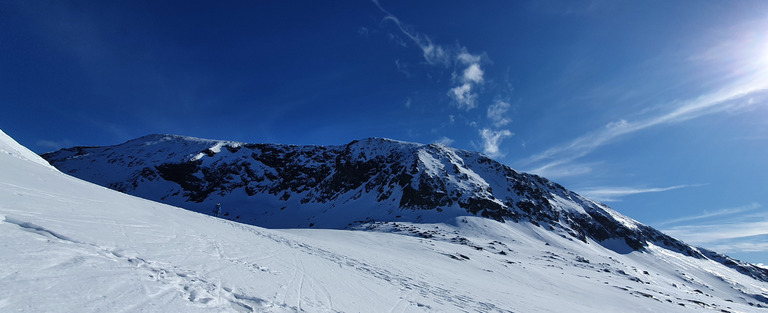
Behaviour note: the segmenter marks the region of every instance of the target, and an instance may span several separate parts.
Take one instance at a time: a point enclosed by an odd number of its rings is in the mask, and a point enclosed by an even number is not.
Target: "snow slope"
[[[0,312],[464,312],[764,312],[768,285],[741,274],[714,261],[690,257],[651,245],[646,252],[617,253],[597,244],[574,244],[573,240],[529,223],[504,223],[481,217],[461,217],[452,223],[367,223],[375,232],[312,229],[270,230],[212,217],[119,193],[60,173],[18,147],[11,138],[0,139],[0,149],[11,152],[0,155]]]
[[[12,157],[31,162],[53,169],[53,167],[45,160],[27,148],[19,144],[12,138],[0,130],[0,154],[10,157]]]
[[[269,228],[321,228],[348,229],[375,222],[443,223],[454,224],[457,219],[466,216],[481,216],[501,222],[536,225],[546,231],[587,244],[590,240],[617,252],[642,251],[655,246],[703,259],[709,258],[759,280],[768,282],[768,270],[709,251],[698,249],[620,214],[608,207],[580,196],[545,178],[517,171],[476,152],[455,149],[438,144],[425,145],[380,138],[368,138],[337,146],[302,146],[271,144],[255,144],[203,139],[173,135],[149,135],[114,146],[69,148],[42,155],[61,171],[86,180],[137,196],[211,215],[217,203],[221,204],[222,218]]]

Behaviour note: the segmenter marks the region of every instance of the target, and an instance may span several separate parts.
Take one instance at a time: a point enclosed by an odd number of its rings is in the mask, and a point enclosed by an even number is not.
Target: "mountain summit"
[[[576,242],[588,243],[593,242],[620,253],[643,250],[650,246],[656,246],[696,258],[715,260],[759,280],[768,281],[768,271],[709,251],[695,248],[618,213],[605,205],[583,197],[539,176],[518,172],[479,153],[455,149],[439,144],[418,144],[380,138],[368,138],[337,146],[306,146],[271,144],[256,144],[202,139],[172,135],[148,135],[119,145],[104,147],[75,147],[44,154],[43,158],[65,173],[129,194],[249,224],[271,228],[352,228],[379,223],[457,223],[463,216],[480,216],[503,223],[518,223],[540,228]]]

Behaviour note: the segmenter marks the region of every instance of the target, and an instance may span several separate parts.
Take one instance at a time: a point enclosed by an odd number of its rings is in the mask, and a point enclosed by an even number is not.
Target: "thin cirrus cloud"
[[[634,121],[622,119],[616,122],[612,122],[601,128],[585,134],[565,144],[553,147],[522,160],[522,164],[532,167],[527,171],[548,177],[562,177],[573,171],[568,168],[571,162],[589,154],[602,146],[612,143],[627,135],[656,126],[679,123],[707,115],[738,110],[758,105],[768,105],[768,73],[762,72],[750,76],[727,87],[686,101],[671,103],[667,105],[670,109],[665,112]]]
[[[682,217],[669,220],[658,223],[656,225],[667,225],[706,219],[715,217],[719,217],[732,215],[746,212],[753,211],[761,207],[759,203],[754,202],[747,205],[733,208],[729,208],[717,210],[712,212],[706,211],[698,215]]]
[[[661,222],[656,224],[663,227],[662,231],[670,235],[683,240],[691,244],[702,246],[706,248],[724,252],[746,251],[751,252],[768,251],[768,212],[758,210],[763,206],[758,203],[754,202],[743,206],[723,209],[691,216],[683,217]]]
[[[692,185],[677,185],[679,186],[664,187],[644,188],[622,187],[597,187],[580,190],[579,193],[591,199],[603,202],[611,202],[618,201],[623,197],[636,194],[662,192],[689,187]]]

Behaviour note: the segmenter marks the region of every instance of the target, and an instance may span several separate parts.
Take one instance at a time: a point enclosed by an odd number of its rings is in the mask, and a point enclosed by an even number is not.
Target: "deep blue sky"
[[[74,145],[111,145],[151,133],[168,133],[215,139],[292,144],[342,144],[365,137],[384,137],[425,143],[441,142],[457,148],[480,151],[519,170],[537,173],[606,203],[625,214],[688,241],[750,261],[768,263],[768,64],[768,1],[415,1],[270,1],[206,2],[184,1],[13,1],[0,1],[0,128],[39,154]]]

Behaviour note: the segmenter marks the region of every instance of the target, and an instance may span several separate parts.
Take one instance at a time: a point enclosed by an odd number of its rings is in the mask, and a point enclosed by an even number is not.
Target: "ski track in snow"
[[[249,261],[228,256],[220,241],[214,237],[196,237],[195,241],[209,247],[208,254],[221,261],[216,267],[203,273],[166,262],[161,262],[115,248],[106,247],[73,238],[55,229],[48,228],[11,216],[2,216],[2,222],[14,225],[24,232],[77,249],[82,254],[107,259],[126,267],[132,267],[144,272],[147,280],[162,284],[165,288],[150,295],[146,302],[170,292],[180,293],[187,301],[201,308],[220,308],[225,305],[238,312],[298,312],[307,310],[314,311],[320,309],[325,312],[334,312],[331,296],[321,282],[317,282],[302,261],[303,255],[315,256],[332,262],[340,268],[350,268],[362,273],[364,277],[373,277],[404,291],[388,311],[392,312],[405,311],[416,308],[421,311],[438,311],[430,306],[410,297],[414,293],[440,304],[448,304],[463,311],[492,312],[513,312],[491,303],[482,301],[450,288],[442,286],[441,282],[418,275],[402,275],[396,267],[387,269],[350,256],[292,239],[290,234],[283,235],[230,221],[222,220],[211,220],[274,242],[285,248]],[[282,300],[277,302],[249,295],[233,286],[224,285],[215,273],[224,264],[229,263],[257,274],[282,275],[257,263],[288,255],[293,273],[285,288]],[[570,265],[590,270],[606,269],[632,280],[638,278],[624,272],[621,262],[615,267],[607,264],[573,263],[569,259],[554,252],[545,250],[539,255],[527,255],[527,266],[549,268],[561,270]],[[636,297],[661,302],[673,299],[679,303],[694,304],[704,308],[712,306],[694,298],[674,297],[659,290],[614,284],[615,287]],[[712,290],[708,284],[680,271],[680,276],[696,290]],[[434,240],[419,239],[420,244],[427,250],[447,256],[458,254],[434,247]],[[671,260],[677,263],[685,261],[681,256],[667,253],[662,261],[671,265]],[[469,239],[457,246],[477,249],[480,245]],[[123,237],[127,236],[125,226],[118,228]],[[323,270],[332,270],[332,268],[313,268],[312,271]],[[72,263],[82,262],[81,258],[74,258]],[[508,249],[506,244],[500,242],[497,244]],[[725,281],[723,276],[712,274]]]
[[[341,268],[352,268],[364,274],[386,282],[402,290],[414,291],[423,297],[436,299],[445,303],[449,303],[456,307],[472,311],[485,312],[514,312],[509,310],[501,308],[494,304],[486,302],[478,301],[471,297],[457,293],[449,289],[432,284],[425,279],[420,279],[396,274],[386,269],[369,264],[351,257],[281,237],[256,231],[254,228],[230,221],[223,221],[232,226],[288,246],[294,251],[300,251],[306,254],[318,256],[335,263]],[[306,271],[299,257],[293,252],[293,266],[295,271],[289,285],[295,286],[297,296],[295,308],[302,309],[302,294],[307,276]],[[412,306],[433,311],[429,306],[414,300],[405,300]],[[332,310],[332,303],[330,295],[327,296],[328,309]],[[289,298],[287,292],[282,302],[286,303]],[[312,286],[322,286],[322,284],[313,283]],[[321,293],[329,294],[327,291],[320,290]],[[318,290],[313,290],[314,294],[318,293]],[[400,299],[398,303],[404,300]]]
[[[159,282],[180,293],[189,301],[200,307],[217,307],[223,304],[228,304],[238,312],[300,312],[300,309],[276,304],[266,300],[240,293],[234,288],[222,286],[221,282],[212,282],[193,270],[185,269],[176,265],[148,260],[138,256],[131,256],[113,249],[72,239],[55,231],[21,220],[3,215],[2,222],[15,225],[24,231],[63,244],[73,246],[83,254],[101,257],[121,264],[127,267],[133,267],[143,270],[150,280]],[[269,272],[264,268],[256,265],[225,257],[221,252],[218,242],[212,243],[220,258],[226,261],[250,268],[255,272]],[[75,258],[74,262],[82,262],[82,258]]]
[[[511,312],[497,307],[489,303],[475,301],[470,297],[455,293],[448,289],[431,284],[425,280],[397,275],[386,269],[380,268],[350,257],[270,234],[262,233],[238,223],[224,221],[229,225],[288,246],[291,250],[294,273],[286,289],[295,291],[295,305],[290,307],[286,305],[291,298],[291,292],[286,292],[281,305],[259,298],[240,293],[232,287],[221,286],[221,282],[215,282],[195,271],[171,264],[149,260],[137,255],[132,256],[122,251],[72,239],[55,231],[27,222],[6,216],[2,221],[17,226],[26,232],[75,247],[84,254],[101,257],[120,263],[124,266],[133,267],[143,270],[150,280],[159,282],[179,292],[189,301],[200,307],[216,307],[226,303],[239,312],[259,312],[279,310],[289,312],[302,312],[302,301],[306,301],[303,295],[309,279],[306,269],[296,251],[310,255],[314,255],[333,262],[340,267],[351,268],[396,286],[402,290],[412,290],[426,298],[435,298],[456,306],[478,311]],[[227,257],[222,251],[221,245],[216,241],[211,241],[210,244],[218,259],[246,268],[255,273],[277,274],[260,265]],[[333,312],[332,300],[329,292],[322,287],[322,283],[313,282],[310,286],[321,289],[312,292],[324,294],[327,304],[313,303],[312,307],[323,306]],[[429,306],[413,300],[399,299],[393,310],[404,300],[413,306],[429,310]],[[262,257],[269,260],[273,256]]]

